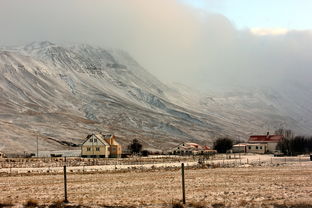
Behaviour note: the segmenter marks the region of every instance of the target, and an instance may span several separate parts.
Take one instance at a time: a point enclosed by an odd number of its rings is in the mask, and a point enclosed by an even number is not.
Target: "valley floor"
[[[196,168],[189,168],[185,169],[187,207],[312,207],[312,201],[312,162],[306,160],[305,162],[291,163],[278,166],[241,166],[224,168],[215,166]],[[71,205],[83,205],[87,207],[98,207],[102,206],[121,207],[172,207],[182,198],[181,183],[181,172],[179,168],[169,170],[163,169],[141,170],[132,170],[119,172],[68,173],[68,198]],[[40,205],[52,204],[63,199],[63,174],[42,175],[18,175],[14,176],[6,175],[0,177],[0,204],[12,204],[19,207],[31,199]]]

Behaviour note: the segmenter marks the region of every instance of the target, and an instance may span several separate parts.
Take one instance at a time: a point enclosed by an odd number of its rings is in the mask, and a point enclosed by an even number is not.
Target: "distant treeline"
[[[288,155],[296,155],[300,154],[311,153],[312,151],[312,137],[298,136],[294,136],[296,137],[285,138],[280,142],[278,143],[277,148],[279,150],[285,154]]]

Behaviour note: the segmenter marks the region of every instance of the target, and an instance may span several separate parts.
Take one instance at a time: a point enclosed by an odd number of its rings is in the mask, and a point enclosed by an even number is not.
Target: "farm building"
[[[253,153],[262,154],[267,153],[267,144],[261,143],[242,143],[234,145],[232,149],[233,153]]]
[[[198,144],[194,143],[183,143],[173,148],[170,152],[171,154],[176,155],[198,155],[211,154],[216,152],[213,150],[211,150],[211,148],[207,146],[202,146]]]
[[[116,137],[113,135],[92,134],[91,134],[87,136],[85,141],[84,142],[81,147],[81,156],[84,157],[97,157],[101,158],[116,157],[120,157],[122,152],[121,145],[116,141]]]
[[[233,153],[246,153],[247,151],[247,145],[249,144],[245,143],[238,143],[240,144],[233,145],[232,150]]]
[[[250,136],[248,142],[246,143],[242,143],[234,145],[233,146],[232,151],[235,153],[259,153],[257,154],[273,153],[276,149],[276,147],[279,141],[283,140],[283,135],[270,135],[268,131],[266,135],[254,135]]]
[[[270,135],[268,131],[266,135],[253,135],[249,137],[248,143],[251,144],[266,144],[267,146],[266,152],[264,153],[273,153],[276,149],[276,147],[279,141],[283,140],[284,137],[281,135]]]

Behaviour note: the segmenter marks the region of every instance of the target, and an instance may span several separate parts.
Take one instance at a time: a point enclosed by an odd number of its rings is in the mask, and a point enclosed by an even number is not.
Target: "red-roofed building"
[[[268,131],[267,134],[268,135],[253,135],[249,137],[248,143],[255,144],[253,143],[262,144],[266,144],[267,146],[266,151],[272,153],[276,150],[276,147],[279,141],[283,140],[284,137],[281,135],[270,135]]]

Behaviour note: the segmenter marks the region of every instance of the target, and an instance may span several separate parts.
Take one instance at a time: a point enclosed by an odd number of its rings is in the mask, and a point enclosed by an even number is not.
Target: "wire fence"
[[[223,167],[254,166],[272,166],[296,163],[301,163],[309,161],[311,160],[308,156],[286,157],[274,157],[271,155],[256,155],[234,154],[219,154],[212,156],[174,156],[152,157],[117,158],[80,158],[78,157],[66,158],[4,158],[0,159],[0,173],[12,174],[29,173],[60,173],[65,164],[68,168],[68,172],[89,172],[112,171],[142,169],[152,169],[161,168],[178,167],[181,162],[183,162],[188,166],[200,166],[219,167]]]
[[[310,164],[310,159],[308,156],[288,157],[274,157],[259,155],[237,155],[218,155],[214,157],[186,157],[166,158],[151,158],[145,159],[141,158],[119,159],[96,159],[99,163],[105,161],[118,161],[121,163],[116,166],[118,171],[122,167],[132,163],[126,162],[136,162],[134,166],[150,168],[155,167],[157,168],[147,173],[131,169],[128,174],[119,173],[110,162],[109,165],[89,166],[69,166],[54,167],[60,172],[54,175],[53,168],[49,167],[44,171],[50,170],[49,174],[30,174],[26,177],[15,176],[16,171],[20,171],[23,169],[33,171],[29,168],[12,168],[12,172],[6,177],[0,177],[0,190],[4,193],[0,195],[0,202],[26,203],[24,201],[33,199],[42,204],[58,203],[67,199],[71,202],[77,204],[89,204],[87,205],[111,203],[122,204],[126,202],[132,204],[148,202],[149,203],[159,203],[164,198],[177,201],[182,199],[188,201],[188,196],[203,186],[208,186],[204,183],[192,184],[199,180],[206,180],[211,177],[210,175],[204,176],[200,175],[194,176],[187,173],[194,167],[218,168],[237,167],[248,165],[258,166],[269,165],[296,164],[303,163]],[[50,158],[45,162],[51,161],[71,164],[78,159],[76,158],[57,158]],[[150,164],[152,162],[165,162],[170,167],[176,167],[167,171],[158,171],[157,166],[161,167],[161,163]],[[215,187],[214,183],[224,184],[225,182],[218,178],[218,174],[215,173],[209,186]],[[181,176],[181,161],[188,160],[185,164],[186,171],[184,185],[184,170]],[[112,172],[99,172],[103,166],[112,167]],[[36,161],[43,158],[35,158],[30,161]],[[153,182],[158,178],[158,186]],[[89,162],[89,159],[80,159],[85,162]],[[270,171],[264,171],[263,174],[265,174]],[[41,169],[39,168],[32,168],[35,170]],[[276,182],[272,179],[271,183]],[[207,171],[206,174],[213,171]],[[140,160],[140,164],[136,163]],[[170,163],[167,161],[175,161]]]

